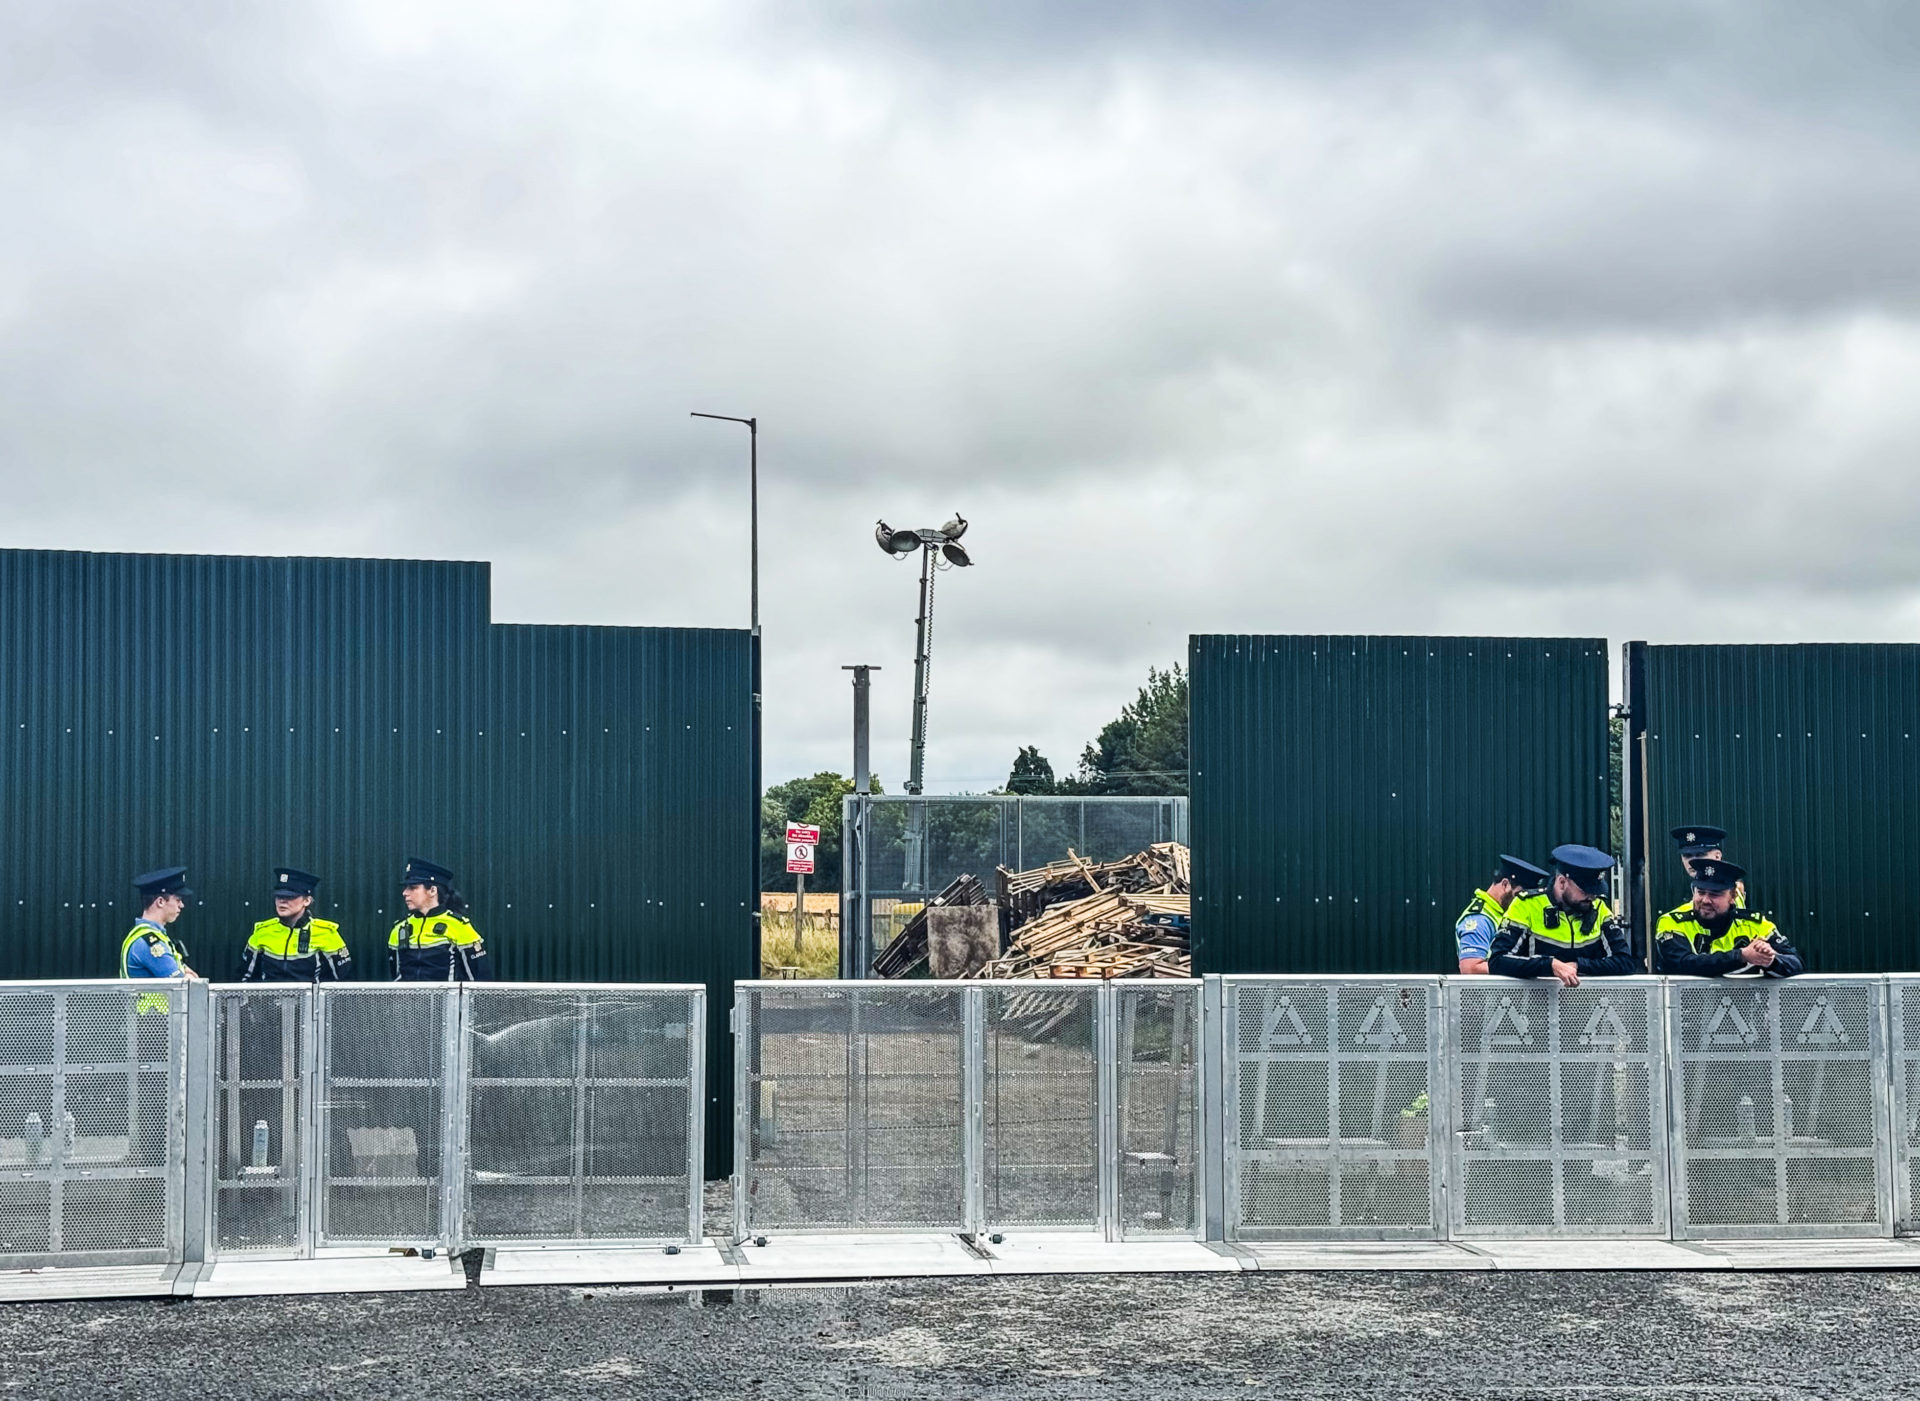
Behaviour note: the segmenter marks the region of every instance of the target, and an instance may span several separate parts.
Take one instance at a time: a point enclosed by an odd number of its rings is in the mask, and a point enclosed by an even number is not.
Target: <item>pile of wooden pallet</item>
[[[1190,922],[1189,859],[1186,847],[1166,842],[1120,861],[1095,865],[1076,858],[1031,872],[999,871],[1002,905],[1010,910],[1015,925],[1007,954],[973,975],[985,978],[1068,978],[1189,977],[1191,970],[1188,935]],[[1067,898],[1040,903],[1033,897],[1057,892]]]

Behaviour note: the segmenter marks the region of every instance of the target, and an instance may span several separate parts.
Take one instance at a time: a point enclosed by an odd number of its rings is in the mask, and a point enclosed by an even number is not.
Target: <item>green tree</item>
[[[790,820],[820,827],[821,839],[815,854],[815,873],[808,878],[809,891],[838,891],[842,867],[842,798],[853,792],[853,781],[831,771],[821,771],[811,776],[795,778],[768,788],[762,797],[760,847],[761,885],[763,890],[791,890],[793,879],[785,870],[785,827]],[[876,778],[872,783],[872,791],[881,791]]]
[[[1083,751],[1077,773],[1058,785],[1057,791],[1093,795],[1183,795],[1188,792],[1189,772],[1188,678],[1177,663],[1166,672],[1150,667],[1146,684],[1114,721],[1109,722]]]
[[[1051,764],[1038,750],[1036,746],[1024,746],[1017,752],[1006,786],[1006,792],[1025,795],[1047,795],[1057,791],[1055,775]]]

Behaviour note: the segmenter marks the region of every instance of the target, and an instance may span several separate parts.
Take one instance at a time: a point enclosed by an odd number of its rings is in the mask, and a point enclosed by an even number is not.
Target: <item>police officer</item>
[[[1484,974],[1488,972],[1488,954],[1508,906],[1516,896],[1540,891],[1550,879],[1548,872],[1517,857],[1502,854],[1488,887],[1476,890],[1469,904],[1456,921],[1455,932],[1459,974]]]
[[[1697,860],[1703,857],[1722,858],[1724,854],[1724,844],[1728,834],[1725,829],[1709,824],[1686,824],[1672,829],[1670,834],[1678,849],[1680,862],[1690,881]],[[1734,889],[1734,904],[1742,907],[1746,904],[1744,884],[1739,882]]]
[[[311,910],[320,878],[297,868],[285,865],[276,870],[274,892],[276,916],[256,922],[243,955],[240,980],[244,982],[313,982],[342,980],[351,974],[351,959],[336,922],[312,917]]]
[[[1655,935],[1661,973],[1713,977],[1788,977],[1804,972],[1802,958],[1771,920],[1735,904],[1735,892],[1744,881],[1745,870],[1715,854],[1692,859],[1692,901],[1660,916]]]
[[[1520,978],[1554,977],[1567,987],[1577,987],[1582,977],[1627,975],[1638,971],[1628,934],[1601,897],[1607,888],[1613,857],[1590,846],[1566,843],[1551,851],[1554,874],[1546,892],[1518,897],[1507,908],[1489,955],[1490,972]]]
[[[186,964],[186,947],[170,935],[168,927],[175,922],[185,907],[186,899],[194,893],[186,884],[186,866],[174,866],[144,873],[133,880],[142,902],[142,915],[123,941],[120,958],[120,976],[127,979],[146,978],[198,977]]]
[[[468,906],[454,885],[454,874],[445,867],[416,857],[408,860],[402,877],[402,895],[409,912],[390,932],[389,945],[395,981],[483,981],[492,977],[485,945],[467,916]]]

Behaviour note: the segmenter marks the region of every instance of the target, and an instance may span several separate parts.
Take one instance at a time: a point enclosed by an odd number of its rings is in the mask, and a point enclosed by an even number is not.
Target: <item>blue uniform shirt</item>
[[[171,953],[156,950],[149,939],[142,937],[134,940],[125,957],[125,973],[130,977],[172,978],[182,976],[178,960]],[[164,927],[143,918],[136,923],[135,930],[151,929],[165,937]]]
[[[1493,919],[1484,913],[1472,912],[1463,916],[1456,925],[1456,936],[1458,947],[1458,957],[1462,960],[1488,958],[1496,929]]]

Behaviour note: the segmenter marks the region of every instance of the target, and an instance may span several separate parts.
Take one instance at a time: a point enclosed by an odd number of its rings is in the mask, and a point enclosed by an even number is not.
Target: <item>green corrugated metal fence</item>
[[[1394,972],[1452,967],[1452,921],[1503,849],[1539,862],[1560,841],[1608,846],[1608,663],[1603,640],[1410,637],[1196,636],[1190,641],[1195,972]]]

